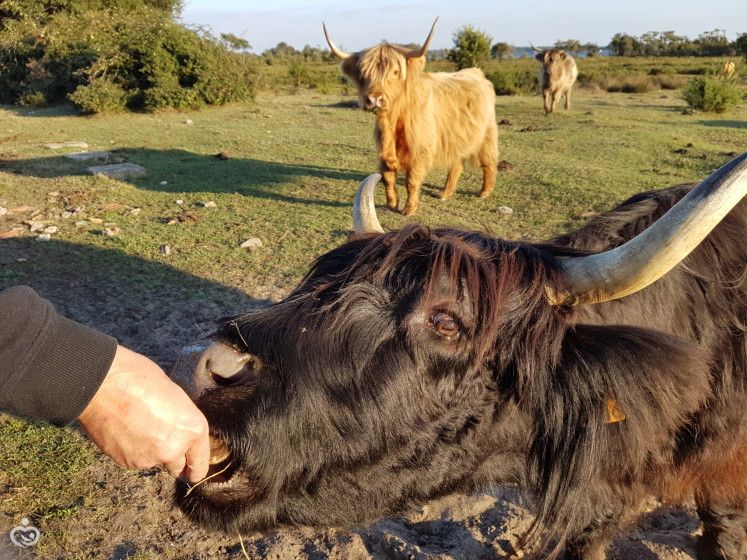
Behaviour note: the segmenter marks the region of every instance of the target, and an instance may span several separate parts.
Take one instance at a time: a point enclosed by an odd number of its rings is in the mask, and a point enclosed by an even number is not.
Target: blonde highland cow
[[[331,39],[324,25],[324,33],[331,50],[342,61],[341,69],[358,87],[360,108],[375,114],[381,174],[386,188],[387,207],[397,212],[399,204],[395,178],[400,171],[406,174],[407,200],[401,214],[411,215],[418,209],[420,187],[428,172],[435,167],[448,169],[448,175],[441,199],[452,197],[466,160],[474,161],[482,168],[483,182],[479,197],[487,197],[494,187],[498,154],[494,88],[479,69],[471,68],[452,73],[425,73],[426,55],[436,26],[436,21],[422,47],[414,50],[385,43],[351,54],[341,51]]]

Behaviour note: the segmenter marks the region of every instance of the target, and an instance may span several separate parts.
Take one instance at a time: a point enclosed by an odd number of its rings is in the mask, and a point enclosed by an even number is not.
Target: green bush
[[[38,107],[43,106],[47,104],[46,97],[42,92],[37,91],[35,92],[30,92],[22,94],[18,99],[18,105],[22,106],[33,107]]]
[[[485,33],[469,25],[459,29],[453,36],[454,46],[448,53],[447,59],[455,63],[458,69],[473,67],[477,66],[489,58],[491,47],[492,38]]]
[[[708,77],[698,77],[689,82],[683,89],[683,99],[687,102],[690,107],[708,112],[714,112],[721,113],[729,110],[738,105],[742,99],[742,93],[735,85],[723,79]]]
[[[100,3],[120,6],[107,9],[62,11],[49,15],[41,25],[38,18],[6,20],[0,30],[0,102],[18,103],[39,92],[50,103],[70,100],[86,113],[123,109],[152,110],[164,108],[185,109],[251,99],[254,95],[257,83],[257,67],[249,55],[229,51],[225,45],[204,31],[188,29],[174,21],[168,8],[176,3],[172,0],[160,0],[160,8],[137,7],[138,0],[84,0],[92,4]],[[0,0],[0,9],[9,1]],[[125,9],[127,3],[135,7]]]
[[[125,109],[127,105],[127,94],[120,86],[109,79],[105,78],[101,78],[93,81],[87,85],[81,85],[71,94],[67,97],[84,113],[91,114],[105,112],[112,112],[121,111]]]
[[[485,76],[493,85],[496,95],[512,95],[531,94],[539,88],[537,74],[529,71],[514,69],[508,69],[491,72]]]

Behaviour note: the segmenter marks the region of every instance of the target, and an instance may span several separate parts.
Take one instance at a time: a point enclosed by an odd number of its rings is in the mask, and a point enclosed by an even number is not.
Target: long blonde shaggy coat
[[[395,45],[381,44],[354,54],[343,53],[327,38],[334,53],[343,60],[340,68],[358,87],[360,108],[374,112],[376,117],[376,136],[379,150],[380,168],[386,188],[387,206],[396,211],[399,205],[396,184],[396,174],[405,171],[408,197],[402,213],[408,216],[417,210],[421,185],[428,171],[436,167],[448,169],[448,177],[440,198],[445,199],[453,195],[465,160],[474,161],[482,167],[483,181],[480,197],[487,197],[494,187],[498,157],[495,93],[492,85],[476,67],[452,73],[428,73],[423,70],[429,37],[421,51],[412,51]]]

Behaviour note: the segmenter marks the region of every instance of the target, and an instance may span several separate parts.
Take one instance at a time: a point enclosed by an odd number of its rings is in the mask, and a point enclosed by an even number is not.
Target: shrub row
[[[141,7],[131,11],[116,9],[58,13],[41,26],[35,20],[13,20],[0,31],[0,66],[6,70],[0,74],[0,102],[27,104],[55,103],[70,100],[86,113],[120,110],[152,110],[170,107],[182,109],[221,104],[252,98],[256,89],[257,65],[245,55],[231,52],[204,31],[188,29],[176,23],[163,10]]]

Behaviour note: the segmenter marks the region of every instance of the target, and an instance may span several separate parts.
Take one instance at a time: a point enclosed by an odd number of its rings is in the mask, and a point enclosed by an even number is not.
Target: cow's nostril
[[[235,361],[232,368],[226,368],[224,364],[212,359],[208,359],[206,363],[206,367],[213,381],[219,386],[226,387],[252,383],[257,379],[261,366],[260,360],[255,356],[246,353],[237,364]],[[237,370],[235,366],[240,366]]]

